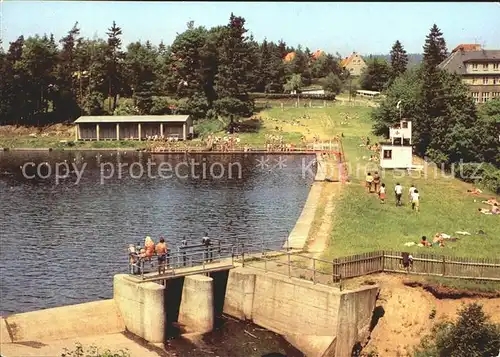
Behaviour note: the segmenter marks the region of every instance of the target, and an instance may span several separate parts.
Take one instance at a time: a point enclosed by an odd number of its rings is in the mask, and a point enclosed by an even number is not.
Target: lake
[[[229,241],[271,239],[282,242],[293,227],[300,214],[314,178],[314,157],[305,155],[267,156],[248,154],[211,155],[195,154],[151,154],[143,152],[78,151],[44,152],[0,152],[0,193],[2,213],[0,217],[0,315],[23,312],[46,308],[112,298],[112,278],[115,273],[127,272],[127,247],[129,243],[144,242],[144,237],[149,234],[156,242],[162,234],[172,249],[184,235],[190,243],[200,243],[203,232],[208,232],[210,237]]]

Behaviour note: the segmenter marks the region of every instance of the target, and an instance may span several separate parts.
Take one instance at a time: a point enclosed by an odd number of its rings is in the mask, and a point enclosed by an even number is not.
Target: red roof
[[[459,51],[459,50],[467,52],[472,51],[480,51],[481,49],[481,45],[479,44],[460,44],[454,49],[453,49],[452,53]]]
[[[287,54],[284,59],[285,62],[289,62],[293,60],[295,58],[296,54],[295,52],[291,52]]]
[[[323,50],[319,49],[312,54],[312,58],[315,59],[319,58],[320,56],[325,54],[325,52]]]

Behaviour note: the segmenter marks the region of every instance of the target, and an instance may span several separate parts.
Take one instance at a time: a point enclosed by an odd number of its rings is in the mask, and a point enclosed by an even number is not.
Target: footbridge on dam
[[[320,259],[310,256],[297,249],[293,249],[287,245],[289,239],[279,240],[257,240],[241,242],[226,242],[218,240],[207,246],[202,244],[179,247],[167,254],[164,265],[164,271],[160,271],[160,263],[156,255],[139,258],[131,256],[129,262],[129,274],[128,279],[137,283],[155,282],[165,285],[168,280],[199,274],[208,275],[212,273],[227,271],[236,267],[244,267],[257,269],[282,275],[311,281],[315,284],[319,284],[342,287],[340,274],[336,274],[335,267],[333,262]]]

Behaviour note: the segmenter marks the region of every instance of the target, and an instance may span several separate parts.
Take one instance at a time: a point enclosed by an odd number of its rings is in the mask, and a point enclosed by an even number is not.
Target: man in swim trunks
[[[167,254],[168,248],[163,237],[162,237],[159,242],[156,246],[155,250],[158,257],[158,274],[164,274],[165,272]]]

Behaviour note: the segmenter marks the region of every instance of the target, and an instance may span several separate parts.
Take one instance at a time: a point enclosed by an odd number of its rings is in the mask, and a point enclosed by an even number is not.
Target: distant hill
[[[408,68],[410,68],[417,65],[421,62],[423,58],[423,54],[415,53],[411,53],[413,54],[408,54],[408,60],[409,58],[408,64]],[[372,54],[365,56],[362,57],[366,60],[370,58],[375,58],[384,59],[389,62],[390,62],[390,56],[388,53],[387,55],[377,54],[374,55]]]

